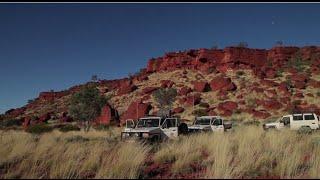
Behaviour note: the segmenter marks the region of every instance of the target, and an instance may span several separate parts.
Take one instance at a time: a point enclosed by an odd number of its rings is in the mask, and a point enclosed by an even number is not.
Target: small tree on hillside
[[[91,81],[96,82],[98,81],[98,76],[96,75],[92,75],[91,80]]]
[[[174,102],[177,95],[177,93],[176,89],[172,88],[166,88],[168,89],[162,88],[159,89],[153,92],[153,96],[157,103],[158,104],[159,112],[158,114],[161,116],[165,116],[170,115],[170,111],[172,108],[173,102]]]
[[[80,91],[72,95],[71,100],[70,98],[69,113],[72,118],[76,120],[84,123],[85,131],[89,131],[91,125],[91,121],[95,119],[100,115],[102,107],[106,105],[109,98],[103,97],[105,96],[100,95],[99,90],[93,85],[90,85],[83,87]]]
[[[283,46],[283,41],[276,41],[276,46]]]
[[[248,43],[246,42],[239,42],[239,45],[238,43],[237,47],[246,48],[248,47]]]

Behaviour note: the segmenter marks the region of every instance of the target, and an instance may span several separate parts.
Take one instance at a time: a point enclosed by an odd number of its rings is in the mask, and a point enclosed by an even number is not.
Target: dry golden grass
[[[192,170],[186,168],[193,162],[200,162],[207,168],[206,173],[202,178],[241,178],[245,177],[249,178],[264,177],[299,178],[320,178],[320,172],[319,155],[320,147],[320,134],[316,133],[309,135],[301,135],[289,130],[264,132],[261,127],[249,126],[240,126],[235,130],[230,132],[199,134],[182,138],[178,141],[163,145],[161,149],[156,153],[154,158],[156,162],[161,163],[168,161],[173,162],[172,171],[178,173],[185,173]],[[200,152],[207,151],[208,158],[202,158]]]
[[[27,133],[14,131],[5,132],[1,132],[0,153],[1,153],[0,162],[0,167],[4,168],[4,174],[0,174],[2,178],[138,178],[139,172],[142,165],[150,148],[139,143],[127,143],[119,142],[119,133],[112,132],[117,130],[105,131],[107,132],[92,131],[88,133],[80,132],[73,132],[63,133],[56,131],[39,136],[34,136]]]
[[[207,170],[198,176],[201,178],[246,178],[267,177],[292,178],[320,178],[320,132],[315,132],[311,134],[300,134],[295,131],[286,130],[276,131],[278,130],[263,131],[261,127],[239,125],[230,131],[224,132],[204,133],[185,136],[181,136],[176,140],[171,140],[154,147],[151,152],[152,145],[143,144],[136,142],[120,142],[119,137],[120,128],[114,128],[107,131],[73,132],[63,133],[59,131],[55,131],[41,135],[34,135],[20,131],[0,131],[0,178],[137,178],[146,176],[142,171],[145,167],[144,162],[150,154],[153,158],[154,162],[159,164],[168,163],[172,164],[170,170],[172,177],[181,174],[193,174],[195,170],[191,168],[191,164],[197,164]]]

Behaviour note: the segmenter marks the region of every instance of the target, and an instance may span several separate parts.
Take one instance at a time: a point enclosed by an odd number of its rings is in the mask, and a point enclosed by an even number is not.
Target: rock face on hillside
[[[319,104],[316,100],[320,95],[320,47],[312,46],[306,47],[276,47],[269,49],[254,49],[239,47],[229,47],[222,49],[193,49],[184,51],[167,53],[162,57],[152,58],[147,62],[147,66],[134,75],[126,78],[111,80],[101,80],[97,82],[101,94],[113,93],[112,104],[103,108],[101,115],[95,122],[102,124],[108,124],[115,122],[122,124],[128,119],[135,119],[149,114],[155,107],[155,103],[152,103],[152,93],[159,88],[177,88],[178,96],[172,113],[180,115],[191,113],[190,108],[197,108],[204,105],[208,114],[218,114],[224,116],[232,116],[235,112],[246,113],[250,114],[252,118],[263,119],[286,112],[297,110],[320,112]],[[59,118],[61,122],[68,122],[73,120],[67,116],[67,103],[69,96],[78,91],[85,84],[74,86],[64,91],[56,92],[51,91],[41,92],[37,98],[22,107],[9,110],[4,114],[12,118],[24,118],[24,126],[31,124],[30,116],[35,116],[38,121],[44,122],[52,118]],[[250,74],[237,73],[243,70]],[[169,77],[171,72],[177,73]],[[117,113],[120,108],[122,113]]]
[[[118,112],[116,110],[109,105],[107,105],[103,107],[101,111],[101,115],[95,119],[96,123],[100,124],[109,125],[113,120],[114,124],[119,124],[118,119],[119,121]]]
[[[142,117],[148,114],[151,108],[152,108],[150,104],[146,104],[144,103],[140,100],[133,102],[129,105],[128,109],[124,112],[120,118],[120,122],[121,124],[125,124],[125,121],[128,119],[137,119]]]

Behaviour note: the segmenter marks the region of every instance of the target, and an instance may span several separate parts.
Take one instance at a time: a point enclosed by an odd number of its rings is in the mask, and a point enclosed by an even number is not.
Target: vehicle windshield
[[[145,127],[159,127],[159,119],[149,118],[151,119],[139,119],[137,126],[138,128]]]
[[[197,118],[195,122],[195,125],[210,125],[210,120],[212,119],[208,118]]]

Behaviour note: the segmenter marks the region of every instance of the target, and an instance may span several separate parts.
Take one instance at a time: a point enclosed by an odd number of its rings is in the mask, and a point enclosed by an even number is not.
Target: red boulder
[[[231,91],[236,90],[236,85],[232,82],[230,78],[228,78],[220,76],[215,78],[210,82],[210,86],[213,91]]]
[[[100,116],[96,118],[95,122],[97,122],[99,124],[109,125],[111,121],[117,120],[117,111],[110,106],[111,105],[107,105],[103,107],[101,111],[101,115]]]
[[[219,110],[224,110],[233,111],[238,108],[238,104],[236,102],[230,101],[226,101],[224,102],[219,104],[218,107]]]
[[[254,111],[253,114],[254,117],[257,118],[265,119],[271,116],[271,114],[267,112],[263,111]]]
[[[209,91],[210,87],[208,83],[207,82],[199,81],[196,81],[192,82],[194,89],[196,92],[204,92]]]
[[[142,117],[148,114],[151,109],[152,108],[150,104],[141,103],[143,102],[141,100],[137,100],[139,101],[132,102],[129,106],[127,110],[121,115],[120,122],[122,124],[124,124],[127,119],[137,119]]]
[[[160,81],[162,89],[163,88],[171,88],[174,84],[174,82],[170,80],[163,80],[161,81]]]
[[[190,106],[199,104],[201,101],[201,99],[200,94],[194,94],[196,95],[189,96],[186,98],[186,102],[185,103]]]
[[[118,87],[118,91],[117,95],[122,95],[127,94],[131,92],[132,92],[138,88],[134,85],[133,85],[131,81],[123,81],[125,82],[121,83],[119,89]]]
[[[265,109],[270,110],[277,110],[281,108],[282,107],[281,103],[275,100],[267,100],[269,101],[264,101],[263,106]]]
[[[176,113],[174,114],[178,113],[182,113],[184,110],[184,108],[180,107],[175,108],[173,109],[173,113]]]
[[[191,92],[192,92],[192,89],[188,87],[185,87],[185,86],[181,88],[178,93],[180,96],[185,96]]]
[[[158,87],[147,87],[142,90],[142,94],[149,94],[158,89]]]

